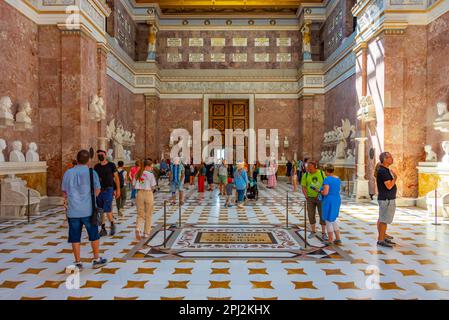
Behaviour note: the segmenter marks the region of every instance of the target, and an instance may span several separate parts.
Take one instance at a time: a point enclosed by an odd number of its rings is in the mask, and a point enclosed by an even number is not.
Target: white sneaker
[[[316,234],[315,232],[311,232],[308,237],[308,239],[311,239],[315,238]]]

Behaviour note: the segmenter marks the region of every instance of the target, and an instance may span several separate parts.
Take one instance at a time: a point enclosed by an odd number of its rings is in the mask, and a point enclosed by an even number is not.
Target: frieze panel
[[[45,6],[60,6],[75,5],[75,0],[42,0],[42,4]],[[35,2],[37,2],[36,0]]]
[[[337,79],[350,69],[353,68],[355,72],[356,58],[355,54],[351,52],[342,60],[336,65],[327,72],[324,77],[324,85],[326,86],[328,85]]]
[[[175,93],[214,93],[218,92],[225,93],[246,93],[250,92],[259,93],[273,93],[294,94],[298,93],[299,86],[297,82],[159,82],[159,91],[164,94]]]
[[[107,64],[108,68],[115,72],[116,74],[121,76],[125,81],[132,85],[134,85],[135,81],[134,80],[134,74],[119,60],[112,54],[108,54],[107,60]]]
[[[81,3],[80,7],[82,11],[86,12],[89,16],[94,22],[101,30],[105,30],[105,20],[103,15],[99,13],[95,7],[87,0],[82,0]]]

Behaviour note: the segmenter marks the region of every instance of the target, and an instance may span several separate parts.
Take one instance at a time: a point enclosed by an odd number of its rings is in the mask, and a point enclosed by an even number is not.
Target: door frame
[[[248,100],[249,118],[249,129],[254,129],[254,117],[255,101],[254,94],[203,94],[203,120],[202,125],[203,123],[202,129],[204,130],[209,128],[209,104],[210,100]]]
[[[209,128],[209,104],[210,100],[248,100],[249,118],[249,125],[248,129],[252,129],[255,130],[254,114],[255,112],[255,94],[203,94],[203,112],[202,127],[202,131],[201,135],[203,135],[204,130]],[[257,138],[257,131],[253,138],[251,134],[248,139],[248,144],[247,149],[249,153],[249,147],[253,146],[254,153],[257,148],[255,148],[257,140],[253,140]],[[202,143],[202,149],[209,143],[207,141]],[[255,154],[257,160],[256,154]]]

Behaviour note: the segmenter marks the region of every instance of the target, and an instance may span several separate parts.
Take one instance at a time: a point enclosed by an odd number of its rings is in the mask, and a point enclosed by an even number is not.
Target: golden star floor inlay
[[[101,238],[101,255],[109,259],[109,264],[93,271],[91,249],[84,232],[81,253],[84,269],[80,274],[80,290],[66,290],[66,267],[74,264],[70,246],[67,242],[67,227],[63,224],[64,216],[59,213],[47,216],[45,221],[38,219],[29,224],[25,223],[0,231],[0,297],[6,299],[40,300],[45,299],[112,299],[120,300],[161,299],[215,299],[219,300],[244,299],[299,299],[303,300],[338,299],[356,300],[375,299],[446,299],[449,288],[449,256],[443,248],[449,246],[449,235],[447,223],[431,228],[425,211],[414,208],[398,208],[393,224],[389,228],[389,234],[394,235],[398,245],[394,248],[377,247],[376,225],[378,210],[376,206],[369,204],[359,204],[343,199],[342,209],[339,220],[343,244],[337,251],[332,247],[321,247],[313,250],[313,257],[306,259],[283,256],[276,258],[253,255],[239,258],[228,257],[218,250],[208,257],[191,256],[193,251],[186,252],[174,259],[167,259],[166,253],[156,250],[150,254],[141,251],[142,258],[133,260],[126,257],[142,250],[133,251],[138,245],[134,238],[135,208],[127,204],[123,218],[117,219],[117,232],[116,236]],[[285,199],[278,194],[292,187],[281,182],[275,190],[268,190],[261,184],[258,203],[251,203],[242,209],[230,208],[223,214],[223,199],[209,193],[201,201],[195,189],[186,190],[186,203],[183,207],[183,226],[206,227],[198,223],[201,216],[208,226],[241,227],[245,224],[255,227],[274,225],[283,227],[285,223]],[[303,237],[303,213],[289,209],[290,236],[301,245]],[[170,193],[156,193],[153,231],[161,227],[163,209],[162,202]],[[178,220],[178,208],[173,206],[168,217],[169,225],[176,224]],[[380,290],[367,289],[367,279],[377,278]],[[303,196],[299,193],[289,195],[297,201],[302,201]],[[199,248],[200,252],[210,255],[211,249]],[[318,238],[312,241],[316,246],[322,243]],[[277,249],[269,253],[281,252]]]

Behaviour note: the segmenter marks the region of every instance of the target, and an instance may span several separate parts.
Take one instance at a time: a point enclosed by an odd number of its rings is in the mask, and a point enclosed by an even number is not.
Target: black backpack
[[[123,188],[125,184],[124,178],[123,176],[123,172],[126,170],[120,170],[122,171],[118,171],[119,178],[120,188]]]

